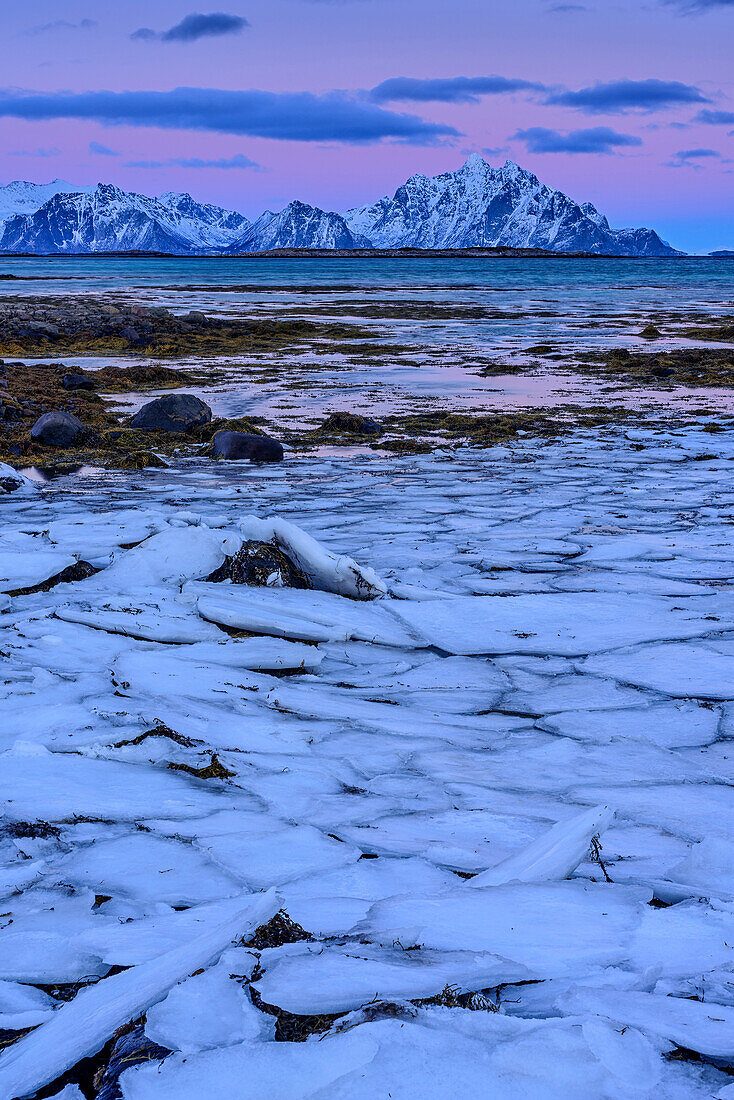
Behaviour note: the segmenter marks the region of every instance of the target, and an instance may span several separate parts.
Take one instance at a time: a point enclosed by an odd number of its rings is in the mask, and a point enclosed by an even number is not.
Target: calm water
[[[691,302],[731,303],[734,293],[734,260],[692,257],[669,259],[492,259],[317,259],[177,258],[39,257],[17,258],[0,256],[0,275],[9,274],[33,281],[24,286],[12,286],[13,292],[30,293],[121,289],[192,284],[203,286],[244,284],[259,289],[318,287],[324,289],[347,286],[369,291],[384,288],[403,291],[418,288],[429,290],[453,289],[548,295],[562,301],[568,297],[607,303],[609,294],[617,302],[662,305]],[[2,291],[11,291],[10,281]]]
[[[322,320],[354,321],[396,354],[366,362],[319,347],[312,355],[305,347],[231,363],[229,383],[203,394],[219,414],[263,415],[281,422],[311,421],[336,408],[356,408],[372,414],[410,409],[425,402],[476,410],[609,402],[676,409],[699,405],[734,410],[734,391],[662,389],[660,394],[612,385],[563,371],[577,351],[599,346],[651,347],[639,335],[649,320],[659,325],[665,336],[653,346],[664,348],[691,342],[680,337],[691,312],[731,315],[734,310],[734,261],[725,259],[685,258],[662,260],[593,259],[365,259],[127,258],[54,256],[0,259],[0,273],[17,277],[0,281],[0,295],[105,293],[183,311],[196,308],[244,316],[267,317],[285,313]],[[506,364],[510,372],[534,357],[533,346],[550,343],[556,355],[530,373],[481,378],[478,359]],[[451,316],[451,306],[479,308],[479,316]],[[127,408],[141,404],[142,395],[120,399]],[[435,316],[424,307],[440,306]]]

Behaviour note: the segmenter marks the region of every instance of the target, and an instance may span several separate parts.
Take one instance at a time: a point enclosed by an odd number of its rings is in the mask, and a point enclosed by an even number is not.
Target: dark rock
[[[286,553],[273,543],[251,541],[245,543],[237,553],[226,558],[223,564],[206,579],[213,582],[231,581],[232,583],[256,586],[272,586],[273,582],[271,578],[275,575],[278,587],[287,587],[301,589],[311,589],[311,582]]]
[[[114,1043],[108,1063],[99,1073],[94,1082],[97,1100],[119,1100],[121,1093],[119,1082],[121,1074],[135,1065],[155,1061],[162,1061],[171,1053],[168,1049],[157,1045],[146,1037],[143,1025],[135,1025],[133,1029],[118,1037]]]
[[[319,431],[324,434],[337,433],[343,433],[361,435],[377,435],[381,433],[381,426],[375,421],[357,414],[342,411],[338,411],[331,414],[320,427]]]
[[[14,596],[27,595],[48,591],[59,584],[80,581],[95,575],[99,570],[86,561],[79,560],[52,577],[35,585],[20,589],[8,591],[9,595]]]
[[[176,393],[157,398],[145,404],[129,422],[131,428],[148,431],[160,431],[182,433],[211,421],[212,415],[211,408],[204,402],[193,395]]]
[[[10,475],[5,476],[0,476],[0,494],[5,493],[11,493],[16,491],[22,487],[23,483],[22,479],[17,479]]]
[[[62,447],[68,447],[79,441],[86,434],[86,430],[80,420],[72,414],[62,410],[58,410],[45,413],[32,426],[30,434],[33,440],[47,446]]]
[[[74,373],[63,375],[62,380],[62,387],[67,390],[94,390],[95,386],[94,380],[82,374]]]
[[[31,321],[28,325],[28,330],[30,335],[50,338],[57,338],[60,334],[59,328],[55,325],[50,323],[39,321]]]
[[[651,340],[656,339],[662,336],[662,334],[658,328],[654,324],[649,324],[640,332],[640,336],[645,339]]]
[[[127,339],[128,343],[134,346],[139,346],[144,345],[147,341],[146,337],[140,334],[136,328],[126,325],[121,328],[119,334],[121,338]]]
[[[193,324],[206,324],[207,318],[205,314],[199,311],[195,311],[191,310],[186,316],[187,321]]]
[[[675,370],[671,367],[660,365],[651,368],[650,374],[659,379],[665,379],[675,375]]]
[[[277,441],[266,435],[256,435],[235,431],[222,430],[216,433],[212,440],[211,452],[214,458],[235,460],[248,459],[254,462],[274,462],[282,460],[284,453],[282,445]]]

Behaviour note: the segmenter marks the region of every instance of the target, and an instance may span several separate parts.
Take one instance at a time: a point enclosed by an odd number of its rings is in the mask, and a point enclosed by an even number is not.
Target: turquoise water
[[[566,299],[652,307],[695,302],[717,304],[734,299],[734,261],[695,257],[641,260],[619,259],[349,259],[331,258],[301,259],[86,257],[0,257],[0,275],[10,274],[25,280],[16,284],[11,280],[0,284],[0,293],[60,293],[68,291],[152,288],[186,284],[201,286],[242,285],[258,290],[311,287],[373,290],[381,288],[399,292],[419,288],[429,291],[488,292],[549,296],[560,301]]]
[[[734,407],[731,391],[662,388],[663,393],[641,392],[565,372],[578,353],[597,347],[652,347],[639,334],[651,320],[664,332],[654,346],[661,350],[688,342],[684,336],[692,311],[730,316],[734,310],[734,261],[692,257],[661,260],[596,259],[474,259],[216,258],[56,257],[0,258],[0,273],[17,277],[0,281],[0,295],[60,295],[111,292],[130,302],[165,305],[176,311],[196,309],[264,319],[285,312],[322,321],[355,321],[355,341],[377,339],[388,352],[367,362],[321,344],[254,355],[229,357],[227,383],[203,394],[221,416],[259,415],[285,423],[319,417],[336,408],[355,408],[376,416],[437,402],[460,409],[486,410],[605,402],[643,406],[703,404],[721,409]],[[535,348],[542,343],[552,347],[551,357],[538,363]],[[479,368],[488,360],[503,370],[483,377]],[[119,400],[133,410],[145,399],[140,394]],[[477,307],[475,316],[449,310],[451,306]],[[181,366],[197,366],[195,359],[183,356]],[[374,316],[360,311],[376,305]],[[530,372],[512,373],[530,363]]]

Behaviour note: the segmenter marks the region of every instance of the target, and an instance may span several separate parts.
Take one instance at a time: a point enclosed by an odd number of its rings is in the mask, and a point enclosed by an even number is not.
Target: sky
[[[0,181],[64,179],[81,185],[105,181],[149,195],[181,190],[254,217],[296,199],[338,211],[391,194],[412,173],[432,175],[458,168],[472,151],[496,165],[512,159],[577,200],[593,202],[615,226],[651,225],[676,247],[695,253],[734,245],[734,0],[212,0],[130,0],[112,5],[92,0],[26,0],[2,6],[3,72],[0,78]]]

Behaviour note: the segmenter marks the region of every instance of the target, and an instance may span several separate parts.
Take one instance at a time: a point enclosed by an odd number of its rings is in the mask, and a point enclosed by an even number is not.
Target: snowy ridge
[[[603,254],[648,255],[675,255],[675,251],[649,229],[611,231],[606,218],[589,202],[582,206],[559,191],[541,183],[536,176],[510,161],[495,170],[479,154],[472,154],[460,169],[431,178],[415,174],[390,197],[385,197],[374,204],[349,210],[344,217],[351,230],[369,237],[375,247],[459,248],[504,246],[522,248],[534,247],[558,251],[586,251]]]
[[[16,215],[34,214],[44,203],[58,194],[88,192],[93,188],[76,186],[58,179],[47,184],[39,184],[26,181],[15,181],[0,187],[0,231],[4,222]]]
[[[342,216],[332,212],[327,212],[295,200],[277,214],[267,211],[249,227],[243,235],[231,245],[231,252],[252,252],[283,248],[347,249],[370,247],[371,241],[357,231],[350,230]]]
[[[267,211],[251,224],[244,215],[195,201],[189,194],[165,193],[157,199],[125,191],[107,183],[91,188],[75,188],[61,181],[43,185],[17,182],[0,189],[0,250],[41,253],[149,250],[181,254],[205,252],[255,252],[286,248],[341,249],[412,247],[430,249],[485,247],[537,248],[562,252],[589,252],[600,255],[671,256],[679,254],[650,228],[611,229],[608,220],[590,203],[579,204],[509,160],[500,168],[492,168],[481,156],[472,154],[460,169],[431,178],[414,174],[394,194],[375,203],[348,211],[343,215],[294,200],[278,213]]]
[[[11,217],[5,224],[0,239],[0,250],[42,253],[147,250],[183,254],[199,251],[221,250],[249,224],[244,216],[214,206],[198,204],[189,195],[167,194],[158,199],[127,192],[109,184],[100,184],[88,191],[55,194],[33,213]]]

